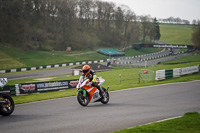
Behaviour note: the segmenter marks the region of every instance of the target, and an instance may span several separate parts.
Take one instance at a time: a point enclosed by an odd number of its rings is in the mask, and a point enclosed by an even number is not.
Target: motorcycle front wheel
[[[89,103],[89,96],[86,92],[86,96],[84,98],[83,93],[83,91],[78,91],[77,98],[78,101],[80,105],[85,106],[87,106]]]
[[[8,116],[9,115],[13,113],[11,112],[13,112],[15,107],[13,99],[8,95],[6,94],[0,93],[0,115],[4,116]]]

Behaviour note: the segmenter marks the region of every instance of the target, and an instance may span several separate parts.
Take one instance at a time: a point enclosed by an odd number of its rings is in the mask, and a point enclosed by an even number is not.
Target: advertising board
[[[180,70],[180,75],[184,75],[194,73],[199,72],[199,65],[195,66],[194,66],[182,68]]]

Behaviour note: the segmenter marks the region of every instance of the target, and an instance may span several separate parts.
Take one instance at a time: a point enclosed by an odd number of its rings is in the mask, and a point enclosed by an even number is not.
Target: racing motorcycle
[[[108,89],[106,89],[102,87],[103,92],[104,90],[104,94],[103,96],[99,93],[101,93],[96,87],[92,86],[91,87],[91,82],[89,82],[89,79],[85,78],[82,79],[80,78],[76,88],[77,88],[78,92],[77,95],[77,99],[80,105],[85,106],[87,106],[89,103],[100,102],[104,104],[107,104],[109,101],[109,95],[108,91],[109,87],[106,88]],[[96,79],[98,80],[97,81],[96,83],[100,86],[106,81],[100,77]]]
[[[13,110],[14,112],[15,105],[13,99],[9,95],[4,93],[0,93],[0,115],[4,116],[8,116],[8,115],[12,114]],[[7,78],[0,78],[0,89],[7,84],[8,80],[7,82]]]

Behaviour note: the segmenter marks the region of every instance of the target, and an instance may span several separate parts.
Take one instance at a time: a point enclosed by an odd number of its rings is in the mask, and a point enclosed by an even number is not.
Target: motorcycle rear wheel
[[[80,105],[85,106],[87,106],[89,103],[89,96],[86,92],[86,97],[83,96],[83,91],[78,91],[77,98],[78,101]]]
[[[13,100],[10,96],[6,94],[0,93],[0,101],[4,101],[7,103],[1,103],[0,108],[0,115],[4,116],[8,116],[8,115],[12,114],[13,110],[14,112],[15,105]]]
[[[105,95],[105,96],[101,98],[101,103],[106,104],[109,102],[109,94],[106,89],[102,87],[103,91],[104,89]]]

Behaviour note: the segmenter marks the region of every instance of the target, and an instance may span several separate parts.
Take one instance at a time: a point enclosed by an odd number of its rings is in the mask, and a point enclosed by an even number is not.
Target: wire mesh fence
[[[154,71],[149,69],[140,69],[138,73],[126,74],[119,74],[119,84],[123,84],[121,83],[126,81],[127,83],[138,84],[148,82],[154,81],[155,80]]]

